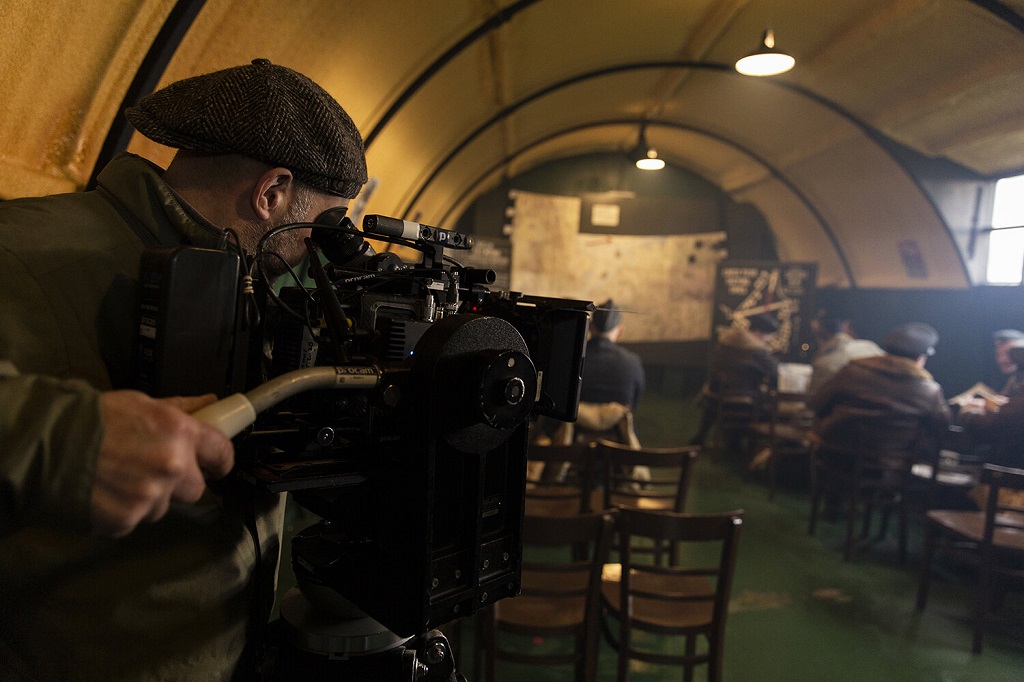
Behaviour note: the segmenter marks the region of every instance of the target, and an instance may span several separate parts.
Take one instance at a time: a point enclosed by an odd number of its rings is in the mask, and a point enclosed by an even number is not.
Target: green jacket
[[[161,179],[159,170],[138,157],[124,153],[104,168],[96,191],[0,203],[0,677],[7,679],[111,680],[230,679],[246,641],[250,615],[272,597],[279,553],[284,499],[235,484],[219,486],[194,505],[175,505],[161,522],[143,525],[121,540],[98,538],[88,534],[88,503],[102,431],[98,398],[100,390],[132,387],[139,259],[145,246],[185,243],[213,247],[221,232],[188,210]],[[256,570],[256,534],[259,538],[260,570]]]

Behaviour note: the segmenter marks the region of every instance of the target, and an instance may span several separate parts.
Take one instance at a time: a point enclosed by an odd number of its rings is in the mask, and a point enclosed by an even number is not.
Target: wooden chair
[[[618,654],[617,681],[627,681],[630,661],[634,659],[654,664],[683,666],[685,682],[691,681],[696,666],[707,664],[707,680],[714,682],[722,679],[723,648],[726,618],[743,516],[742,511],[705,515],[697,515],[622,509],[620,514],[618,551],[621,563],[607,565],[602,582],[602,597],[604,608],[604,633]],[[634,634],[638,631],[652,635],[684,638],[683,654],[671,654],[638,645]],[[675,545],[677,554],[662,564],[640,561],[633,548],[641,542]]]
[[[702,448],[698,445],[664,448],[632,448],[626,445],[609,441],[597,441],[598,460],[604,466],[604,483],[601,506],[605,508],[620,507],[683,512],[692,481],[694,466]]]
[[[601,468],[596,444],[591,443],[576,443],[568,445],[550,445],[530,444],[528,451],[528,471],[525,495],[526,514],[537,516],[565,516],[588,512],[592,509],[592,493],[597,475]]]
[[[813,413],[808,410],[806,405],[807,397],[806,393],[788,392],[771,389],[766,400],[768,413],[766,421],[755,422],[750,428],[757,442],[769,451],[766,464],[769,500],[774,499],[777,483],[779,462],[787,458],[800,457],[809,462],[813,447],[807,436],[813,422]]]
[[[926,605],[931,580],[933,559],[937,551],[945,553],[976,567],[976,575],[972,652],[981,653],[989,612],[1005,589],[1012,584],[1024,585],[1024,470],[985,464],[980,479],[988,487],[984,511],[932,510],[927,513],[927,526],[916,608],[922,612]]]
[[[575,682],[594,682],[597,672],[600,624],[600,582],[602,568],[609,556],[616,511],[608,510],[598,513],[569,516],[526,516],[524,524],[524,557],[521,595],[499,601],[491,608],[479,614],[479,648],[486,657],[486,681],[495,682],[498,660],[535,665],[573,665]],[[571,640],[571,650],[530,653],[531,638],[567,638]],[[502,633],[518,637],[521,647],[503,643]],[[580,545],[590,548],[586,557],[576,559]]]
[[[855,546],[855,526],[860,515],[862,526],[858,541],[867,541],[875,510],[882,513],[880,528],[876,540],[886,536],[889,516],[895,512],[898,518],[898,548],[900,563],[906,562],[910,507],[906,503],[910,492],[911,470],[915,462],[923,460],[932,463],[938,452],[929,453],[923,449],[923,429],[919,418],[894,415],[890,416],[871,416],[850,425],[848,441],[816,444],[811,457],[811,501],[808,533],[815,535],[821,504],[828,498],[845,503],[846,528],[843,550],[844,560],[850,560]]]
[[[715,426],[714,430],[717,445],[728,452],[748,450],[751,425],[756,422],[764,407],[762,403],[764,396],[763,389],[724,391],[714,399],[716,406]]]

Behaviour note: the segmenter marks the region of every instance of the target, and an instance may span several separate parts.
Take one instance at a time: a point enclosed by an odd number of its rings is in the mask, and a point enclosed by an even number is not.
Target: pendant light
[[[772,76],[787,72],[795,66],[795,58],[777,49],[773,29],[767,29],[763,35],[761,43],[755,51],[737,61],[735,67],[739,73],[751,76]]]
[[[645,132],[646,128],[645,126],[640,129],[638,144],[631,155],[635,162],[637,168],[643,170],[659,170],[664,168],[666,164],[664,160],[658,157],[656,150],[648,145]]]

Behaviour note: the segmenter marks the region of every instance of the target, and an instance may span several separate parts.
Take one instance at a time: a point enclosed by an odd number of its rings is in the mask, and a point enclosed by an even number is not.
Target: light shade
[[[638,169],[645,170],[659,170],[665,167],[665,161],[658,157],[656,150],[650,147],[646,141],[645,128],[641,128],[637,147],[636,147],[630,156],[635,160],[635,164]]]
[[[752,76],[768,76],[777,75],[788,71],[794,67],[795,59],[791,56],[776,49],[773,29],[769,29],[764,32],[761,44],[755,51],[737,61],[735,67],[739,73]]]
[[[643,170],[659,170],[665,167],[665,161],[657,156],[657,152],[653,149],[648,149],[646,156],[636,159],[636,167]]]

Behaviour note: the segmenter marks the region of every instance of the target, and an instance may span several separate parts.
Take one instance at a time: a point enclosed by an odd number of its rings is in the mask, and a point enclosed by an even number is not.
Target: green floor
[[[807,535],[808,497],[801,485],[782,490],[769,503],[765,485],[734,456],[709,451],[699,464],[689,507],[696,512],[742,508],[746,512],[726,636],[724,678],[728,682],[863,682],[867,681],[1006,682],[1024,680],[1024,599],[1011,595],[991,625],[983,654],[970,654],[970,604],[967,592],[939,574],[934,582],[928,609],[921,615],[914,610],[920,534],[914,532],[907,567],[898,567],[893,541],[879,543],[847,563],[840,558],[841,530],[836,524],[822,523],[816,538]],[[647,396],[637,415],[637,429],[644,445],[665,446],[682,443],[693,433],[694,413],[689,403]],[[541,670],[501,662],[498,679],[543,682],[570,679],[568,670]],[[657,682],[682,679],[678,670],[643,665],[632,668],[630,681]],[[605,644],[600,651],[600,681],[614,680],[615,654]],[[463,670],[472,680],[471,651],[464,651]]]

